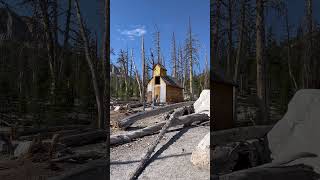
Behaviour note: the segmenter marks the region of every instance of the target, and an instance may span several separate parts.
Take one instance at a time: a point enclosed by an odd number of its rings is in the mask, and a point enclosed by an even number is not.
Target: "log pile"
[[[191,105],[193,102],[189,101],[191,102],[185,102],[168,105],[163,107],[159,108],[153,110],[140,112],[127,117],[126,118],[119,121],[116,126],[119,128],[124,129],[128,128],[129,127],[134,123],[137,121],[142,119],[145,118],[157,115],[164,113],[169,112],[180,107]]]

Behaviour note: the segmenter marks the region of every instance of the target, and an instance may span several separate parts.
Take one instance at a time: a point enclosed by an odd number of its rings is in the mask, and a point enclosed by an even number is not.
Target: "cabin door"
[[[157,85],[154,87],[154,97],[156,100],[156,102],[160,102],[160,87],[161,86]]]

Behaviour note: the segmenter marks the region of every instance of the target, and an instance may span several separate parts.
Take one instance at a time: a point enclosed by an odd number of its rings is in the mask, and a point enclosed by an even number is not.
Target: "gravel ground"
[[[207,170],[202,170],[198,169],[191,164],[190,160],[192,152],[200,141],[209,131],[209,126],[200,126],[198,127],[183,128],[179,127],[176,127],[180,129],[171,129],[164,137],[158,145],[150,163],[140,176],[139,179],[149,180],[150,179],[158,179],[167,180],[171,179],[198,180],[203,180],[210,179],[210,172]],[[149,145],[154,141],[157,135],[150,136],[147,136],[132,142],[111,148],[110,157],[111,164],[110,169],[110,178],[117,180],[126,180],[137,166],[139,161],[147,150]]]

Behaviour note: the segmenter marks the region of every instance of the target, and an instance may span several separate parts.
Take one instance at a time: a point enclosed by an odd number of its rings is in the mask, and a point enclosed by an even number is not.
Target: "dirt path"
[[[152,161],[143,172],[140,176],[139,179],[149,180],[154,179],[188,179],[192,180],[201,179],[201,180],[210,179],[210,172],[207,170],[201,170],[196,168],[191,164],[190,159],[192,152],[199,142],[209,131],[209,126],[196,127],[185,128],[177,127],[180,129],[170,129],[170,132],[166,133],[163,139],[156,149],[156,154],[153,155]],[[134,170],[142,156],[147,150],[149,144],[150,144],[155,140],[156,134],[151,136],[148,136],[133,142],[111,148],[110,159],[110,178],[113,179],[122,180],[128,179],[130,173]]]

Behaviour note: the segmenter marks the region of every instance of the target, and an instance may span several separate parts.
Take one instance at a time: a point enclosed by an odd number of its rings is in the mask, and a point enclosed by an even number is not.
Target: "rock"
[[[320,133],[319,129],[320,127],[320,123],[319,119],[320,115],[320,89],[304,89],[296,92],[296,93],[288,105],[288,109],[286,113],[283,117],[269,132],[267,136],[271,153],[272,162],[282,162],[295,160],[294,162],[290,163],[291,165],[301,163],[307,165],[312,166],[317,173],[320,173],[320,164],[317,162],[320,162],[320,146],[319,142]],[[311,154],[318,156],[319,157],[311,157]]]
[[[208,169],[210,169],[210,133],[208,133],[200,142],[197,146],[195,150],[192,152],[191,159],[192,164],[199,168]]]
[[[32,143],[32,141],[21,141],[23,142],[19,142],[18,145],[14,151],[14,156],[17,157],[18,157],[27,153]]]
[[[210,90],[206,89],[202,91],[199,98],[195,101],[194,105],[195,113],[203,113],[208,115],[209,117],[210,115]]]

